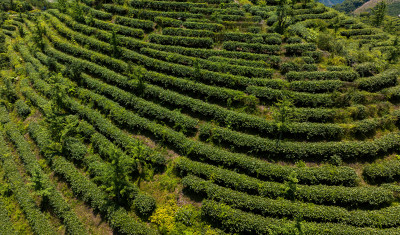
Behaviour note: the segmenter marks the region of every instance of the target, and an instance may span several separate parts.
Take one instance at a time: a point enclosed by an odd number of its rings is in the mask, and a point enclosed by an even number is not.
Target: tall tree
[[[289,128],[289,124],[293,121],[294,117],[294,106],[292,101],[289,96],[289,95],[286,94],[285,89],[282,95],[282,99],[277,101],[273,107],[272,109],[273,111],[272,115],[278,131],[279,136],[278,140],[278,144],[282,137],[284,132]]]
[[[63,70],[63,75],[78,83],[78,85],[82,85],[82,82],[81,75],[83,71],[82,65],[81,67],[80,64],[74,61],[66,66],[64,72]]]
[[[388,59],[390,63],[396,63],[398,60],[400,56],[400,42],[399,37],[396,37],[393,43],[393,45],[389,51],[388,56],[389,54]]]
[[[127,76],[128,76],[130,80],[136,80],[138,81],[136,89],[137,93],[137,95],[142,96],[146,87],[145,79],[144,76],[146,72],[146,69],[140,66],[134,66],[132,62],[129,62],[128,67]]]
[[[276,9],[277,19],[276,31],[281,34],[283,34],[285,31],[291,20],[291,15],[292,9],[289,5],[289,3],[292,1],[290,0],[278,0],[278,4]]]
[[[333,22],[333,23],[332,27],[334,28],[335,36],[336,36],[338,31],[340,27],[341,22],[339,21],[341,21],[339,17],[340,16],[336,16]]]
[[[13,103],[18,99],[18,95],[16,91],[15,87],[13,83],[13,78],[3,77],[0,76],[0,77],[3,81],[4,86],[0,86],[0,96],[7,100],[9,102]]]
[[[285,190],[288,198],[293,201],[294,201],[296,196],[297,190],[297,184],[299,181],[297,178],[297,173],[294,171],[292,171],[288,177],[287,181],[285,182],[286,188]]]
[[[386,2],[385,1],[381,1],[383,2],[380,2],[371,10],[372,14],[373,25],[379,27],[381,26],[384,20],[386,12],[387,6]]]
[[[49,198],[50,198],[52,194],[51,189],[53,189],[49,186],[49,182],[47,182],[43,173],[36,169],[33,173],[32,176],[31,180],[32,180],[31,184],[33,187],[35,191],[35,194],[43,198],[42,199],[41,205],[44,206],[48,205]]]
[[[57,8],[61,11],[59,12],[66,13],[67,9],[67,0],[58,0],[57,3]]]
[[[110,43],[112,47],[112,51],[113,57],[118,57],[120,55],[119,40],[119,39],[115,30],[113,30],[112,33],[110,41]]]
[[[94,180],[101,183],[103,188],[109,193],[110,197],[114,199],[120,204],[129,204],[133,198],[137,195],[138,191],[131,180],[130,174],[134,171],[135,165],[135,160],[132,158],[122,158],[115,149],[111,149],[109,153],[111,163],[93,165],[91,166],[102,170],[96,171],[102,173],[95,176]]]
[[[46,32],[44,27],[42,26],[41,21],[42,20],[36,19],[35,26],[35,27],[33,31],[33,40],[35,44],[39,49],[43,50],[45,44],[43,39],[45,35]]]
[[[84,14],[85,16],[84,10],[81,4],[80,0],[75,0],[72,5],[72,8],[70,10],[70,15],[77,21],[81,23],[84,23],[85,19]]]

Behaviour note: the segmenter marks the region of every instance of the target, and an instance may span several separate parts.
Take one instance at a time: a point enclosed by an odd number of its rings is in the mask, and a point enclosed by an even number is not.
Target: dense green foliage
[[[400,23],[384,14],[388,7],[383,3],[358,17],[351,17],[314,1],[180,0],[175,1],[127,0],[60,0],[56,3],[42,4],[14,0],[0,6],[0,225],[8,235],[25,229],[26,233],[47,234],[296,234],[399,234],[399,179],[400,115],[398,104],[400,100],[400,39],[395,36]],[[346,0],[341,7],[349,7]]]
[[[368,1],[366,0],[344,0],[344,1],[332,7],[335,9],[339,11],[345,12],[346,13],[350,13],[352,12],[362,5]]]

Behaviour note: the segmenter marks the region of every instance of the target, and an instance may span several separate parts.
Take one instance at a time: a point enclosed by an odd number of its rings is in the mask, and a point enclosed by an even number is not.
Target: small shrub
[[[303,40],[299,37],[291,37],[287,39],[287,43],[290,44],[301,43],[302,41]]]
[[[24,117],[28,116],[31,112],[31,111],[28,105],[22,100],[18,100],[15,104],[16,105],[16,109],[19,116]]]
[[[342,165],[342,159],[341,157],[337,155],[334,155],[330,157],[329,161],[331,165],[338,166]]]
[[[68,156],[73,159],[81,160],[84,156],[86,154],[87,150],[86,146],[78,139],[73,137],[67,137],[64,142],[63,150],[67,155]]]
[[[332,36],[328,34],[320,33],[317,38],[317,44],[320,49],[325,50],[329,52],[337,54],[341,54],[342,53],[344,49],[344,45],[343,44],[341,41],[339,41]]]
[[[136,210],[139,215],[143,217],[147,217],[151,215],[154,210],[156,206],[156,202],[154,198],[150,196],[144,194],[139,194],[135,199],[134,201],[134,205]]]
[[[261,33],[261,28],[259,27],[249,27],[248,30],[248,32],[257,34]]]
[[[379,69],[377,65],[378,64],[376,64],[372,62],[364,62],[366,63],[362,63],[355,66],[355,70],[361,75],[359,76],[365,77],[372,76],[379,73]]]
[[[156,224],[161,234],[170,234],[170,232],[174,229],[176,224],[175,221],[175,215],[178,209],[178,207],[175,200],[168,200],[166,204],[158,207],[157,208],[154,213],[150,218],[151,222]]]
[[[178,222],[182,223],[187,226],[193,226],[198,220],[199,222],[200,211],[196,210],[196,209],[193,205],[189,204],[182,207],[180,207],[175,215],[175,220]]]

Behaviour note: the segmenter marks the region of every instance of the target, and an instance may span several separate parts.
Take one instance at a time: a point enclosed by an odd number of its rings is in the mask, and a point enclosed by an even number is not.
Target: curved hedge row
[[[277,45],[267,45],[260,43],[245,43],[233,41],[224,41],[223,44],[223,49],[230,51],[241,51],[254,53],[265,54],[276,54],[280,51],[280,47]]]
[[[242,76],[233,75],[225,73],[209,71],[201,68],[199,72],[196,68],[191,68],[187,66],[165,62],[163,61],[138,55],[134,55],[126,50],[124,50],[126,57],[134,61],[138,60],[142,62],[146,68],[161,72],[167,73],[182,77],[191,78],[204,83],[214,85],[219,85],[227,88],[238,89],[243,89],[249,85],[272,86],[279,87],[283,82],[276,79],[250,78]]]
[[[285,184],[273,182],[263,181],[229,170],[203,163],[193,161],[186,159],[180,159],[177,163],[176,168],[183,174],[193,174],[202,178],[209,179],[218,184],[235,190],[270,198],[277,198],[281,197],[286,198],[294,197],[297,200],[319,204],[345,206],[352,208],[362,206],[372,208],[388,205],[394,200],[393,193],[389,190],[378,187],[349,187],[337,186],[315,185],[308,186],[304,185],[297,185],[295,195],[288,195]]]
[[[246,52],[228,51],[222,50],[200,49],[190,48],[171,46],[167,46],[163,47],[155,45],[147,45],[151,48],[172,52],[183,54],[189,56],[197,57],[206,59],[212,56],[221,56],[234,59],[238,59],[258,61],[260,60],[270,64],[272,66],[277,67],[282,59],[278,56],[274,55],[260,54],[255,54]]]
[[[311,14],[320,14],[326,12],[326,10],[327,10],[325,6],[321,6],[320,4],[320,6],[309,8],[299,9],[295,9],[293,12],[294,15],[298,15]]]
[[[149,37],[150,42],[165,45],[175,45],[188,47],[201,48],[212,48],[214,41],[210,38],[186,37],[180,36],[172,36],[166,35],[150,34]]]
[[[361,78],[355,81],[359,89],[366,90],[371,92],[375,92],[388,87],[394,86],[398,84],[398,76],[400,75],[400,71],[396,70],[389,70],[374,76]]]
[[[332,92],[337,90],[345,85],[345,82],[344,82],[340,80],[321,80],[317,81],[296,81],[290,82],[289,87],[291,90],[296,91],[302,92],[319,93]]]
[[[212,15],[213,13],[218,14],[219,17],[225,15],[244,16],[245,12],[237,7],[238,6],[233,6],[228,4],[224,4],[224,8],[223,9],[219,8],[209,7],[195,7],[191,8],[191,12],[195,13],[199,13],[205,15]]]
[[[393,87],[392,87],[382,90],[381,92],[385,95],[388,100],[395,101],[395,102],[400,100],[400,86],[398,85]]]
[[[154,18],[154,22],[158,25],[162,27],[172,27],[179,28],[182,24],[183,22],[180,20],[175,19],[167,17],[158,16]]]
[[[367,77],[372,76],[379,73],[379,70],[378,65],[372,62],[363,62],[365,63],[356,64],[353,69],[359,73],[361,77]]]
[[[191,22],[184,22],[183,25],[186,28],[190,29],[207,30],[215,32],[218,32],[224,29],[224,27],[222,24],[210,23]]]
[[[326,71],[304,72],[297,72],[291,71],[293,72],[288,72],[286,75],[286,79],[289,81],[295,81],[308,79],[309,80],[339,80],[351,82],[358,78],[359,76],[357,72],[351,71]]]
[[[373,28],[365,28],[363,29],[353,29],[340,32],[340,33],[342,36],[346,36],[348,38],[352,36],[365,35],[369,35],[377,33],[377,29]]]
[[[149,48],[141,48],[140,53],[144,54],[154,58],[161,59],[168,62],[177,63],[189,66],[193,66],[197,63],[200,68],[205,69],[212,71],[219,72],[228,73],[228,72],[234,75],[244,76],[248,77],[252,77],[271,78],[274,71],[273,69],[259,68],[250,67],[237,65],[230,65],[225,63],[215,62],[211,62],[207,60],[195,58],[196,57],[190,57],[175,53],[167,52],[156,50]]]
[[[2,25],[1,28],[2,29],[9,31],[16,31],[17,27],[13,25]]]
[[[384,33],[378,33],[380,34],[368,35],[358,35],[353,37],[352,39],[359,39],[360,42],[365,43],[369,43],[373,40],[379,40],[384,41],[389,39],[389,38],[388,34]],[[383,49],[382,52],[384,51],[384,48],[381,49]]]
[[[151,9],[165,11],[171,10],[176,11],[190,11],[191,8],[196,7],[204,7],[204,8],[208,7],[208,3],[197,3],[185,2],[165,1],[158,1],[144,0],[138,1],[133,0],[129,1],[129,2],[132,7],[134,7],[144,9]]]
[[[115,23],[118,24],[134,28],[138,28],[142,29],[146,31],[152,31],[153,29],[154,23],[153,21],[145,20],[141,20],[128,17],[121,16],[117,15],[116,17],[115,15]]]
[[[287,63],[282,63],[280,66],[281,73],[284,74],[285,74],[291,71],[316,71],[318,70],[318,66],[315,64],[305,64],[301,65],[291,62],[285,62]]]
[[[247,168],[240,165],[248,164],[247,171],[246,173],[250,175],[256,175],[260,178],[270,181],[285,182],[294,170],[300,183],[313,185],[318,184],[337,185],[354,186],[358,178],[353,168],[347,167],[339,167],[327,165],[318,167],[300,167],[282,166],[277,164],[269,163],[249,157],[248,161],[243,154],[242,164],[238,164],[238,161],[234,162],[234,157],[240,155],[236,154],[232,154],[231,158],[232,160],[230,164],[224,163],[221,160],[216,163],[221,163],[232,167],[233,168],[237,167],[243,169]],[[211,174],[211,173],[215,167],[207,165],[203,163],[195,162],[185,158],[183,158],[178,161],[177,165],[178,169],[183,170],[183,171],[196,174],[196,170],[202,170]],[[220,153],[216,152],[217,157],[219,157],[223,159],[224,155],[222,155],[223,151],[220,151]],[[220,173],[224,171],[227,175],[229,171],[223,169]],[[249,167],[252,160],[253,160],[253,168]],[[203,176],[208,174],[202,173]],[[235,173],[232,175],[239,175]]]
[[[96,18],[103,20],[111,20],[113,14],[109,13],[89,7],[83,4],[79,4],[84,10],[87,13],[89,13]]]
[[[203,125],[200,130],[202,138],[207,138],[217,143],[223,143],[224,145],[233,146],[237,149],[261,155],[271,159],[304,159],[320,161],[327,160],[332,156],[336,155],[340,157],[344,160],[354,160],[359,159],[370,160],[382,155],[389,153],[400,146],[400,137],[399,133],[391,133],[375,139],[372,141],[359,141],[337,142],[327,142],[309,143],[282,141],[278,144],[276,140],[267,139],[234,131],[219,127],[208,125]]]
[[[105,214],[110,226],[123,234],[141,234],[145,235],[150,234],[156,234],[153,230],[147,228],[145,224],[139,222],[129,215],[126,210],[120,207],[119,208],[113,203],[109,201],[108,196],[93,183],[80,173],[73,164],[67,161],[63,157],[57,156],[52,156],[51,165],[52,169],[58,174],[62,176],[70,185],[74,194],[79,195],[84,201],[88,203],[94,208]],[[43,128],[36,123],[31,123],[29,127],[29,133],[38,144],[41,151],[43,151],[50,142],[49,136]]]
[[[245,66],[255,68],[267,68],[267,69],[271,67],[271,65],[261,60],[248,60],[240,59],[230,58],[219,56],[212,56],[207,59],[213,62],[217,62],[229,64],[234,65]]]
[[[34,91],[30,86],[27,79],[25,79],[21,81],[21,92],[25,97],[28,100],[42,112],[45,116],[49,114],[48,102],[44,98],[40,96],[36,93]]]
[[[260,43],[272,45],[278,45],[282,44],[282,42],[281,35],[273,33],[267,34],[261,34],[245,33],[227,32],[225,33],[221,33],[222,40],[225,41],[234,41],[250,43],[255,41],[254,40],[257,38],[261,38],[261,39]]]
[[[285,52],[288,55],[297,55],[297,56],[301,55],[305,52],[310,51],[314,51],[318,48],[317,47],[314,43],[297,43],[293,44],[288,44],[284,46]]]
[[[253,15],[262,17],[262,19],[266,19],[270,17],[270,13],[268,12],[272,12],[276,10],[276,7],[274,6],[262,6],[262,7],[258,5],[257,6],[255,5],[245,4],[243,7],[246,11],[251,13]],[[275,5],[278,3],[274,0],[267,0],[268,5]]]
[[[192,29],[176,28],[167,27],[162,29],[162,34],[165,35],[177,36],[192,37],[206,37],[213,38],[215,37],[215,33],[211,31],[205,30],[196,30]]]
[[[400,161],[397,159],[393,159],[391,160],[385,161],[381,163],[373,163],[368,165],[364,167],[362,175],[363,175],[363,177],[367,182],[375,184],[386,183],[397,181],[400,177]]]
[[[228,232],[242,234],[295,234],[299,233],[298,227],[300,223],[302,234],[323,234],[364,235],[368,234],[372,235],[379,234],[396,234],[400,232],[398,228],[385,229],[369,228],[359,228],[347,225],[339,224],[306,222],[299,222],[282,219],[275,219],[271,218],[244,212],[240,210],[234,209],[222,203],[218,203],[213,201],[206,200],[202,202],[201,216],[215,226],[220,227]]]
[[[323,108],[295,108],[293,113],[293,117],[295,121],[302,122],[312,122],[327,123],[331,122],[331,124],[338,115],[337,114],[337,110],[335,109]]]
[[[9,114],[8,116],[8,111],[5,106],[4,107],[2,103],[0,106],[0,124],[4,124],[10,121]]]
[[[283,199],[274,199],[264,198],[257,196],[250,195],[219,186],[210,182],[194,176],[188,176],[182,179],[183,186],[200,196],[227,204],[235,208],[266,216],[295,219],[299,217],[307,221],[339,223],[351,225],[359,227],[367,227],[386,228],[397,227],[400,222],[397,218],[400,211],[400,207],[398,206],[385,208],[385,209],[369,211],[361,210],[354,210],[350,211],[340,207],[317,205],[310,203],[297,202]]]
[[[259,98],[264,101],[269,102],[275,102],[282,99],[286,93],[288,94],[293,104],[299,107],[339,107],[348,106],[349,104],[348,100],[342,98],[346,95],[342,94],[325,94],[327,93],[320,94],[306,93],[308,92],[285,91],[277,89],[267,88],[269,87],[251,86],[246,87],[246,92]]]

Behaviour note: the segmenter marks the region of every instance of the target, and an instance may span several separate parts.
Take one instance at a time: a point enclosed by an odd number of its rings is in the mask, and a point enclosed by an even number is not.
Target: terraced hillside
[[[399,3],[399,1],[395,0],[391,0],[386,2],[388,4],[387,9],[387,14],[393,16],[398,17],[398,16],[400,13],[400,11],[398,7]],[[369,1],[365,3],[356,9],[354,10],[354,14],[358,14],[358,15],[363,12],[368,12],[377,5],[380,1],[376,1],[372,0],[374,1]]]
[[[163,1],[138,0],[120,2],[60,1],[55,9],[1,13],[0,56],[0,95],[0,231],[9,234],[231,234],[400,234],[400,212],[399,199],[400,159],[398,155],[400,144],[398,103],[400,94],[398,58],[400,54],[398,39],[376,28],[371,28],[356,20],[313,2],[288,3],[271,0],[259,4],[224,0]]]

